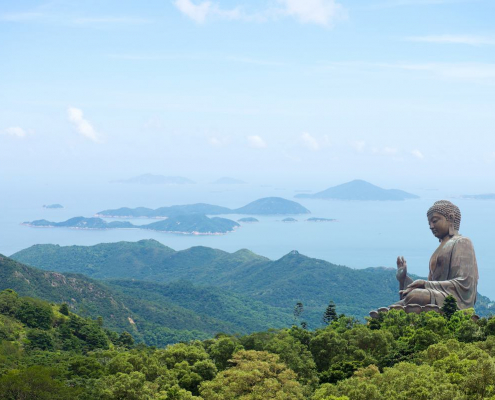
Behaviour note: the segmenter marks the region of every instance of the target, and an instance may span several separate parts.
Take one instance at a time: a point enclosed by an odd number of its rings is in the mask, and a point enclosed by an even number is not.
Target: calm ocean
[[[438,243],[428,229],[425,213],[433,201],[446,197],[437,191],[415,191],[422,199],[400,202],[355,202],[294,199],[297,189],[308,189],[303,187],[282,187],[251,185],[220,185],[202,184],[173,186],[116,184],[104,184],[68,185],[64,186],[32,184],[22,187],[18,185],[4,186],[6,190],[0,197],[0,253],[8,255],[35,244],[48,243],[63,245],[91,245],[103,242],[130,241],[152,238],[174,249],[178,250],[201,245],[232,252],[244,248],[272,259],[279,258],[294,249],[303,254],[354,268],[378,267],[395,267],[396,256],[402,255],[406,257],[411,273],[427,276],[429,258]],[[240,207],[260,197],[277,196],[297,201],[309,209],[313,217],[334,218],[339,221],[331,223],[304,222],[308,215],[296,216],[298,223],[282,223],[283,216],[260,216],[258,224],[244,224],[236,232],[218,236],[178,235],[140,230],[86,231],[82,230],[29,228],[19,223],[39,219],[62,221],[75,216],[93,216],[96,212],[111,208],[143,206],[153,208],[170,205],[203,202],[230,207]],[[472,238],[477,255],[480,275],[479,292],[495,300],[495,271],[492,266],[495,255],[492,234],[495,228],[495,201],[452,199],[462,210],[461,234]],[[61,210],[43,209],[42,204],[60,203],[66,207]],[[241,216],[229,215],[225,217],[238,220]],[[145,223],[146,219],[133,222]]]

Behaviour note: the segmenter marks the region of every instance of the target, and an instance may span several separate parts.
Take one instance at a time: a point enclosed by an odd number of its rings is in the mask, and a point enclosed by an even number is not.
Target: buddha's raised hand
[[[403,256],[398,256],[397,259],[397,271],[396,276],[397,280],[401,283],[405,282],[407,275],[407,263]]]

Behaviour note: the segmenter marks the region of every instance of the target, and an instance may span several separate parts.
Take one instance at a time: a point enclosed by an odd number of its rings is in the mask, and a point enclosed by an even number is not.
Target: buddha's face
[[[446,217],[441,214],[434,212],[428,219],[430,229],[435,237],[441,240],[442,239],[449,234],[449,226],[450,224]]]

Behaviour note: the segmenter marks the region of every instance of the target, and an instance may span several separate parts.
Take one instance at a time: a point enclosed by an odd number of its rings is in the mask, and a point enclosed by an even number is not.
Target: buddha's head
[[[435,201],[432,207],[427,211],[428,222],[433,234],[441,241],[448,235],[451,237],[459,233],[461,218],[461,213],[458,207],[451,202],[446,200]]]

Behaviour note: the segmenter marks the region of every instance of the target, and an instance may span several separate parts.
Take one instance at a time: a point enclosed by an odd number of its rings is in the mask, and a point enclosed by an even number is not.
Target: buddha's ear
[[[451,213],[448,218],[449,224],[449,236],[453,237],[455,234],[455,230],[454,225],[455,217],[453,213]]]

